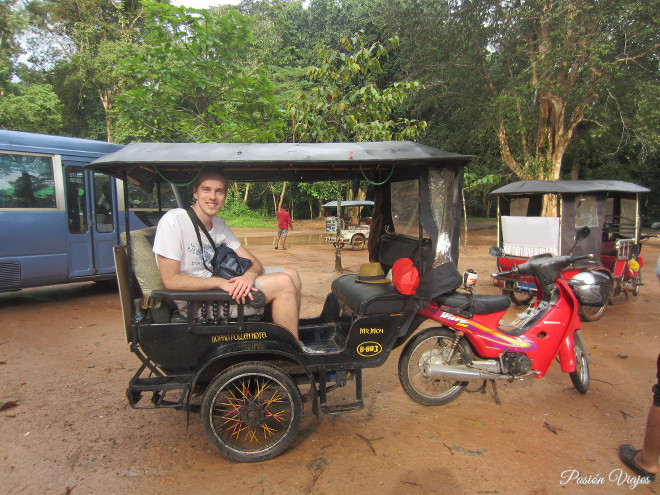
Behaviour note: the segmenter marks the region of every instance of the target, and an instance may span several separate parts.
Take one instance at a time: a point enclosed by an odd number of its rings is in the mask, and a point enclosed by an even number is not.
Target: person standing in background
[[[285,244],[287,235],[289,230],[293,230],[291,218],[288,212],[283,208],[278,211],[275,214],[278,220],[278,229],[275,244],[275,250],[279,249],[286,250]],[[282,244],[281,249],[279,246],[280,238],[282,238]]]

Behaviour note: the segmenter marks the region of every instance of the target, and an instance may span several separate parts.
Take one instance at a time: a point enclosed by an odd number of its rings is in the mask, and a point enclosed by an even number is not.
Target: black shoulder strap
[[[204,259],[203,250],[203,245],[201,240],[200,229],[203,231],[209,242],[212,247],[214,253],[212,261],[212,267],[215,262],[216,250],[216,246],[213,240],[208,231],[204,225],[198,217],[194,210],[190,206],[185,209],[191,220],[195,229],[198,240],[200,247],[200,253],[204,266],[209,272],[213,273],[213,270],[207,266]]]

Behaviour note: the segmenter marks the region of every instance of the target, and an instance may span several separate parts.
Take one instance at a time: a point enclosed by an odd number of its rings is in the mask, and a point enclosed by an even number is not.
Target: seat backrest
[[[124,325],[127,341],[131,343],[131,323],[133,316],[133,306],[132,301],[137,297],[136,293],[131,294],[131,286],[130,282],[131,272],[128,261],[127,248],[124,246],[115,246],[113,249],[120,300]]]
[[[161,279],[160,274],[153,251],[153,241],[157,227],[149,227],[141,229],[131,231],[132,266],[132,270],[137,280],[142,293],[142,304],[145,309],[154,305],[151,299],[153,291],[166,289]],[[122,232],[121,239],[123,244],[126,245],[126,234]]]

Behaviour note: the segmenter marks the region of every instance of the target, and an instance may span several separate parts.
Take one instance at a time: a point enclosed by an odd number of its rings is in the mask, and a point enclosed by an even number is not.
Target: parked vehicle
[[[609,277],[611,284],[611,298],[630,293],[637,295],[642,284],[641,268],[643,261],[641,254],[642,241],[646,236],[641,233],[641,196],[650,189],[627,182],[610,180],[589,180],[585,181],[523,181],[509,184],[492,192],[498,199],[498,247],[502,248],[508,258],[501,257],[497,259],[498,270],[510,269],[512,263],[519,264],[538,254],[567,255],[574,244],[573,234],[582,227],[589,226],[594,234],[577,247],[577,253],[596,253],[594,261],[570,268],[563,276],[569,278],[575,276],[593,282],[595,278]],[[537,296],[538,287],[531,277],[510,277],[495,281],[515,304],[527,304]],[[608,300],[600,307],[581,306],[579,310],[580,317],[585,321],[594,321],[603,317]],[[543,199],[547,194],[556,205],[550,213],[542,216]]]
[[[362,216],[364,207],[373,207],[374,201],[341,201],[341,207],[348,209],[357,209],[356,221],[346,214],[344,209],[340,224],[340,235],[339,242],[337,242],[337,201],[332,201],[321,205],[326,212],[325,217],[326,235],[324,239],[335,247],[343,248],[347,243],[354,250],[360,251],[365,246],[369,236],[371,221],[371,216]]]
[[[195,177],[201,167],[223,170],[229,180],[270,182],[274,176],[289,181],[351,180],[365,175],[376,181],[376,203],[384,206],[375,211],[369,257],[381,263],[385,273],[399,258],[414,258],[421,272],[421,283],[415,295],[402,295],[389,283],[359,283],[353,273],[335,278],[320,315],[299,320],[299,342],[285,329],[273,323],[268,306],[262,313],[249,311],[263,305],[263,300],[238,306],[224,291],[167,291],[162,286],[150,247],[153,228],[127,232],[127,245],[114,248],[125,332],[131,349],[142,363],[128,385],[127,397],[132,408],[170,408],[199,411],[205,435],[221,454],[234,461],[253,462],[273,458],[288,449],[297,437],[303,413],[301,387],[309,388],[313,411],[338,415],[363,408],[362,382],[363,370],[383,365],[392,350],[406,342],[425,318],[416,314],[431,300],[462,285],[462,277],[457,271],[463,166],[474,159],[409,142],[385,142],[381,143],[201,144],[135,143],[93,162],[87,169],[136,182],[147,189],[160,182],[183,183]],[[187,322],[171,321],[168,300],[188,301]],[[331,391],[353,383],[356,397],[349,403],[330,401]],[[142,399],[145,393],[152,399],[148,404]]]
[[[543,377],[554,359],[558,358],[562,371],[568,373],[576,389],[583,394],[588,392],[590,383],[588,363],[590,358],[581,332],[578,311],[579,304],[601,304],[607,297],[609,286],[591,285],[574,279],[569,281],[562,278],[562,272],[568,265],[594,257],[590,255],[553,256],[548,254],[536,256],[521,264],[513,264],[511,269],[494,275],[500,277],[520,274],[533,277],[544,294],[506,327],[500,323],[511,302],[506,296],[484,296],[469,292],[456,292],[443,295],[421,311],[420,315],[439,323],[441,327],[429,328],[416,335],[403,349],[399,363],[399,377],[404,390],[413,399],[425,405],[442,405],[456,399],[471,381]],[[576,241],[589,235],[589,228],[585,227],[576,234]],[[501,248],[492,247],[490,253],[498,257],[505,256]]]
[[[121,149],[119,145],[90,140],[4,130],[0,130],[0,240],[0,292],[38,286],[94,280],[111,280],[116,277],[112,249],[119,241],[120,232],[124,230],[124,189],[122,183],[111,177],[83,169],[84,165],[106,154]],[[149,195],[130,183],[128,188],[131,205],[131,222],[135,227],[152,225],[159,219],[162,209],[177,205],[175,191],[170,189],[164,194],[159,211],[157,195]]]

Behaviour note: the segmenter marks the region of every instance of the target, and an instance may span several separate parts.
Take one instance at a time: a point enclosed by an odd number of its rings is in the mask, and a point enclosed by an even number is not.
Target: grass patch
[[[268,228],[275,229],[278,223],[274,220],[250,216],[226,216],[221,214],[220,216],[226,220],[229,227],[232,228]]]

